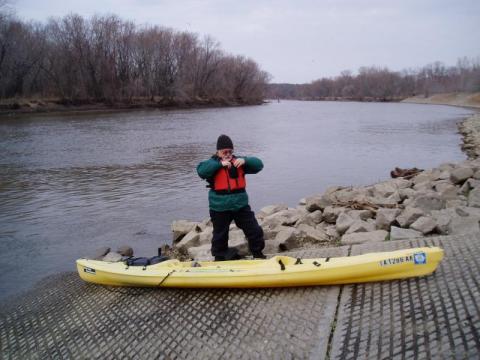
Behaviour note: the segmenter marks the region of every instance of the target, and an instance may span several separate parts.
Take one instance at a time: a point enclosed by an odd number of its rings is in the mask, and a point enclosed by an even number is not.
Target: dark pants
[[[228,237],[230,224],[233,220],[238,228],[240,228],[244,233],[248,241],[249,248],[252,254],[261,253],[265,245],[262,228],[259,225],[250,206],[246,206],[237,211],[228,211],[218,212],[210,209],[210,214],[213,225],[212,251],[212,255],[216,257],[226,257],[228,250]]]

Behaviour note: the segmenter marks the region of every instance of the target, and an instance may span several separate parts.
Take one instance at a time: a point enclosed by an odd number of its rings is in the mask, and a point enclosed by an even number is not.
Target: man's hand
[[[221,160],[221,163],[223,167],[225,167],[230,168],[232,164],[231,163],[230,161],[225,160]]]
[[[241,158],[239,158],[235,160],[233,164],[236,168],[240,168],[239,167],[244,165],[245,164],[245,160]]]

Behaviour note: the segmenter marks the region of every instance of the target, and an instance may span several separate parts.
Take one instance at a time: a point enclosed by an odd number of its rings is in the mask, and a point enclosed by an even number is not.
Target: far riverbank
[[[39,114],[43,113],[52,114],[76,114],[102,112],[119,112],[133,110],[141,110],[154,109],[173,110],[205,108],[233,107],[240,106],[261,105],[265,101],[245,101],[241,99],[234,101],[220,98],[216,99],[205,99],[201,98],[191,99],[163,99],[159,97],[153,97],[151,98],[135,98],[126,100],[112,101],[79,100],[73,101],[62,99],[12,99],[0,101],[0,116],[9,116],[23,114]]]

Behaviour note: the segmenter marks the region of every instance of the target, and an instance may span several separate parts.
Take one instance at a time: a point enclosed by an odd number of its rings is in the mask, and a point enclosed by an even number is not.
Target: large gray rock
[[[411,229],[405,229],[394,226],[392,226],[391,229],[390,236],[390,240],[401,240],[419,238],[423,237],[423,235],[421,232]]]
[[[310,214],[310,212],[305,208],[307,207],[303,206],[298,205],[294,210],[296,210],[298,212],[299,216],[302,216]],[[316,210],[319,211],[321,210]]]
[[[240,241],[246,241],[246,238],[244,232],[241,230],[236,230],[234,231],[230,231],[229,234],[229,245],[233,240],[233,242]]]
[[[116,262],[121,261],[122,257],[123,256],[115,252],[109,252],[104,256],[102,260],[108,262]]]
[[[321,230],[325,231],[326,235],[329,237],[330,241],[336,241],[340,239],[341,235],[337,230],[335,225],[328,225],[323,229]],[[317,226],[317,230],[319,227],[320,226]]]
[[[267,240],[273,240],[278,232],[279,231],[275,231],[275,228],[265,227],[262,226],[263,233],[264,235],[264,239]]]
[[[298,229],[290,227],[290,228],[285,229],[278,232],[274,240],[278,242],[284,249],[293,249],[299,245],[300,233]]]
[[[452,218],[448,225],[448,229],[447,233],[450,235],[460,235],[465,234],[476,233],[480,231],[479,222],[478,217],[474,216],[467,216],[465,217],[459,216]]]
[[[310,226],[315,227],[316,225],[314,221],[314,220],[307,216],[301,216],[297,222],[296,222],[294,226],[297,227],[301,225],[306,225]]]
[[[198,233],[195,229],[193,230],[192,230],[188,233],[177,243],[176,243],[175,247],[182,251],[184,251],[189,248],[192,247],[196,247],[200,245],[200,233]]]
[[[229,237],[229,242],[228,240],[229,247],[235,247],[238,251],[238,255],[243,256],[250,254],[249,253],[248,243],[243,232],[244,231],[239,230],[239,231],[230,232]]]
[[[388,232],[384,230],[377,230],[370,232],[366,232],[347,234],[342,236],[341,240],[341,244],[344,245],[360,244],[370,242],[381,242],[385,240],[388,235]]]
[[[208,227],[212,227],[211,219],[204,219],[202,222],[198,223],[197,223],[195,228],[198,232],[205,231]]]
[[[122,256],[129,256],[127,257],[133,256],[134,253],[132,247],[131,247],[127,245],[119,246],[116,252],[120,254]]]
[[[371,197],[366,200],[378,206],[381,207],[396,206],[401,200],[401,198],[398,192],[397,192],[386,198],[372,197]]]
[[[477,217],[480,221],[480,208],[475,207],[461,206],[455,209],[455,213],[460,216],[472,216]]]
[[[373,196],[380,197],[388,197],[397,191],[397,190],[396,186],[391,183],[387,182],[383,182],[381,183],[375,184],[373,187]]]
[[[421,182],[423,183],[418,183],[413,186],[413,188],[415,191],[419,191],[423,192],[431,190],[433,187],[433,183],[431,182]]]
[[[419,218],[425,214],[423,210],[414,207],[408,206],[407,206],[396,219],[396,220],[401,227],[407,227]]]
[[[306,216],[311,219],[312,219],[315,224],[319,224],[322,222],[323,218],[323,214],[321,210],[317,210]]]
[[[467,201],[468,206],[473,207],[475,207],[479,208],[480,206],[480,188],[476,188],[472,190],[471,190],[468,195],[468,203]]]
[[[447,235],[449,232],[449,228],[448,226],[451,220],[451,216],[450,216],[446,214],[441,214],[435,217],[435,219],[436,224],[435,231],[443,235]]]
[[[426,182],[431,182],[432,180],[432,174],[427,171],[425,171],[420,173],[414,177],[412,179],[413,184],[415,185]]]
[[[300,232],[300,237],[303,242],[316,243],[326,242],[330,240],[329,236],[323,231],[319,229],[303,224],[298,227],[298,229]]]
[[[173,236],[173,242],[176,242],[181,240],[185,235],[191,231],[196,227],[197,223],[185,220],[176,220],[178,221],[174,221],[171,225],[171,228]]]
[[[198,243],[201,245],[210,244],[212,240],[213,236],[213,229],[211,228],[206,228],[205,231],[199,234],[199,238]]]
[[[283,251],[283,247],[282,247],[280,242],[276,240],[265,240],[265,247],[263,251],[264,254],[276,254],[282,251]]]
[[[370,232],[375,231],[375,225],[372,223],[367,222],[362,220],[355,220],[351,226],[350,226],[346,232],[346,234],[361,232]]]
[[[264,228],[268,228],[273,229],[279,226],[281,226],[286,219],[284,216],[276,215],[279,213],[275,213],[264,218],[261,226]]]
[[[450,179],[454,184],[458,184],[462,183],[468,179],[468,178],[473,177],[474,173],[472,169],[468,167],[458,167],[451,172]]]
[[[273,214],[283,210],[287,210],[288,208],[288,206],[284,204],[278,204],[276,205],[270,205],[262,208],[257,214],[259,218],[265,218],[265,217]]]
[[[468,195],[471,190],[476,188],[480,188],[480,180],[475,179],[473,178],[469,178],[468,180],[464,182],[459,191],[459,193],[466,196],[467,195]]]
[[[414,189],[408,188],[404,188],[406,189],[399,189],[398,193],[400,197],[401,200],[406,200],[404,199],[412,198],[415,196],[416,192]]]
[[[341,234],[345,233],[355,221],[350,215],[345,212],[340,214],[337,219],[335,226],[338,233]]]
[[[455,164],[453,163],[442,163],[436,168],[442,171],[451,171],[455,168]]]
[[[304,224],[311,226],[315,226],[320,223],[321,223],[323,216],[322,211],[320,210],[315,210],[314,212],[306,214],[301,215],[295,225],[296,226],[298,227],[299,225]]]
[[[449,225],[452,219],[463,216],[463,217],[468,216],[468,213],[464,212],[463,209],[453,208],[449,208],[436,211],[432,211],[431,215],[435,222],[436,222],[436,226],[435,231],[443,235],[449,234]]]
[[[385,230],[389,230],[391,225],[395,222],[396,219],[399,215],[401,211],[400,209],[395,209],[381,208],[377,211],[376,222],[376,228],[379,229]]]
[[[271,215],[265,217],[263,221],[262,225],[268,227],[273,228],[280,225],[292,226],[299,220],[301,216],[298,210],[294,209],[289,209],[285,210],[282,210]]]
[[[97,249],[96,249],[92,258],[92,259],[97,260],[102,260],[104,256],[110,252],[110,247],[102,247]]]
[[[321,210],[323,211],[327,206],[331,205],[332,201],[328,196],[324,195],[313,195],[315,196],[307,197],[306,200],[306,209],[311,212],[312,212],[316,210]]]
[[[388,201],[392,204],[397,204],[401,203],[402,199],[399,193],[399,191],[396,191],[385,199]]]
[[[263,229],[264,235],[264,239],[269,240],[274,240],[276,236],[279,232],[283,230],[289,229],[291,228],[283,225],[279,225],[273,228],[267,227],[265,227]]]
[[[212,218],[208,218],[204,219],[201,223],[201,224],[205,225],[205,227],[212,227],[213,225],[211,219]]]
[[[446,208],[453,208],[467,206],[467,202],[466,200],[458,199],[452,199],[446,201]]]
[[[440,198],[447,200],[456,199],[457,197],[457,187],[448,183],[440,183],[435,185],[435,188],[438,193]]]
[[[356,220],[365,220],[373,218],[373,214],[372,211],[368,210],[351,210],[347,211],[347,213],[350,217]]]
[[[398,190],[403,189],[409,188],[412,186],[413,182],[410,180],[409,180],[402,178],[396,178],[389,181],[389,182],[393,184]]]
[[[421,232],[423,234],[427,234],[433,231],[437,225],[435,221],[430,217],[422,216],[413,223],[410,226],[411,229]]]
[[[442,198],[436,194],[425,194],[416,197],[412,203],[410,204],[412,207],[420,209],[425,212],[430,212],[433,210],[440,210],[445,208],[446,204],[446,200]]]
[[[368,190],[364,188],[360,187],[356,188],[350,187],[342,188],[337,190],[333,192],[326,192],[325,196],[329,198],[332,203],[345,203],[353,201],[357,201],[368,194]]]
[[[214,258],[211,254],[211,245],[207,244],[201,246],[188,248],[188,255],[193,259],[200,261],[212,261],[215,259]]]
[[[356,194],[357,193],[353,192],[351,187],[347,188],[342,188],[338,187],[340,188],[333,188],[326,193],[325,195],[329,197],[332,201],[337,202],[350,201]]]
[[[443,180],[450,179],[450,171],[438,169],[435,169],[432,174],[433,176],[433,180]]]
[[[342,207],[327,206],[324,210],[323,213],[323,220],[328,223],[334,224],[341,213],[346,211],[346,208]]]

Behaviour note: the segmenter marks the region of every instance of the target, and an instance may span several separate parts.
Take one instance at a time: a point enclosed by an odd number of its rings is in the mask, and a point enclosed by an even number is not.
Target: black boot
[[[215,256],[215,261],[222,261],[239,260],[243,258],[238,254],[238,250],[235,248],[229,248],[224,256]]]
[[[267,257],[261,252],[257,252],[252,254],[254,259],[267,259]]]

